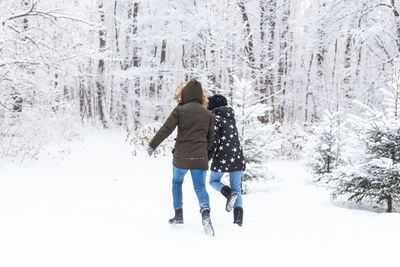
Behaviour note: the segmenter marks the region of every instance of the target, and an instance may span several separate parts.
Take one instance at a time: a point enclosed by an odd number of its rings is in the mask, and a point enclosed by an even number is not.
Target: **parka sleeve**
[[[212,147],[214,143],[215,138],[214,127],[214,120],[213,116],[211,116],[208,129],[208,134],[207,138],[208,144],[208,151],[211,151]]]
[[[149,145],[149,146],[155,150],[174,130],[178,124],[179,117],[179,113],[178,108],[177,106],[171,113],[163,125],[156,134],[151,141]]]

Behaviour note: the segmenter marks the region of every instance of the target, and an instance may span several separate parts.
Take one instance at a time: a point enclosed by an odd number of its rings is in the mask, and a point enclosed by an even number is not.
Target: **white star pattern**
[[[216,133],[219,133],[214,140],[216,149],[211,168],[213,171],[221,173],[226,172],[235,171],[243,169],[245,165],[244,157],[242,157],[242,148],[240,147],[240,143],[238,139],[239,134],[236,127],[233,110],[231,108],[227,108],[220,111],[223,113],[214,114],[215,130]]]

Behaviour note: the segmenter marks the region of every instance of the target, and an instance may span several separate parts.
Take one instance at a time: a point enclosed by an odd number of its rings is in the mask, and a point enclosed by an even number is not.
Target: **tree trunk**
[[[161,49],[160,62],[160,66],[164,65],[166,58],[167,42],[164,38],[164,40],[162,40]],[[158,81],[157,92],[161,92],[162,91],[164,75],[164,70],[161,70],[158,77]]]
[[[387,199],[387,212],[390,213],[393,211],[393,201],[392,196],[388,196]]]
[[[330,170],[331,158],[329,154],[327,157],[327,171],[326,169],[327,173],[330,173]]]
[[[140,78],[141,77],[138,76],[134,77],[134,84],[133,82],[135,98],[134,103],[134,129],[136,130],[138,129],[140,125],[141,109],[141,105],[140,96],[141,98]],[[137,19],[139,10],[139,3],[135,2],[133,6],[132,12],[130,17],[132,25],[132,37],[136,35],[138,27],[137,23]],[[134,68],[138,68],[140,65],[139,58],[139,54],[138,47],[134,47],[133,50],[133,61],[132,63]]]
[[[326,23],[324,20],[324,16],[326,13],[326,0],[321,0],[319,6],[319,11],[318,17],[321,22],[318,26],[317,33],[317,37],[316,62],[316,85],[313,91],[313,100],[317,92],[323,92],[325,86],[326,88],[325,80],[324,65],[326,49],[325,47],[326,33],[325,34],[326,27]],[[314,104],[314,112],[311,122],[318,119],[316,111],[317,108]]]
[[[396,6],[395,0],[391,0],[391,2],[393,13],[395,19],[396,31],[397,39],[395,40],[396,42],[397,47],[397,51],[400,52],[400,15],[398,10]]]
[[[97,89],[97,97],[98,113],[100,121],[103,127],[107,129],[107,121],[105,115],[104,98],[105,100],[105,84],[104,86],[105,80],[104,74],[105,66],[105,61],[102,54],[98,62],[98,69],[96,85]],[[104,5],[103,0],[98,0],[98,6],[100,18],[101,25],[101,29],[99,31],[99,46],[100,52],[104,52],[106,45],[105,34],[104,22],[105,24],[104,11]]]
[[[85,96],[84,75],[80,75],[79,78],[79,97],[80,115],[82,120],[85,118],[86,114]]]
[[[264,75],[268,70],[267,52],[266,35],[267,28],[266,27],[267,14],[266,3],[264,0],[259,1],[260,17],[260,40],[261,44],[260,67],[260,72],[261,74],[259,78],[260,103],[267,104],[266,96],[267,94],[267,89],[266,76]],[[268,123],[268,114],[263,114],[265,115],[258,118],[262,123]]]
[[[308,123],[309,106],[308,108],[309,101],[308,100],[310,95],[312,95],[312,93],[310,89],[311,85],[311,70],[314,59],[314,53],[312,53],[310,59],[310,60],[307,71],[307,84],[306,89],[305,108],[305,119],[304,121],[305,127]],[[307,67],[305,66],[304,65],[304,61],[303,63],[303,68]]]
[[[280,42],[279,48],[281,57],[279,58],[278,69],[277,85],[276,90],[280,95],[284,95],[285,93],[286,77],[285,73],[287,73],[287,58],[288,52],[287,50],[288,46],[288,42],[287,35],[288,37],[289,27],[288,22],[290,11],[290,6],[287,0],[283,0],[283,4],[282,5],[284,9],[282,16],[280,32],[280,38],[279,42]],[[283,123],[284,111],[284,103],[280,103],[277,109],[277,115],[279,122]],[[282,102],[284,101],[282,98]]]
[[[352,45],[353,39],[350,31],[349,30],[348,35],[348,36],[346,40],[345,50],[344,63],[344,68],[343,89],[344,95],[346,102],[346,107],[349,108],[351,107],[353,96],[351,82],[351,76],[352,78],[351,71],[351,59]]]
[[[276,0],[270,0],[268,3],[269,7],[268,22],[268,34],[267,38],[268,42],[267,49],[267,62],[272,65],[274,60],[275,54],[274,56],[275,41],[276,19]],[[269,68],[266,75],[267,82],[267,86],[269,93],[270,102],[272,110],[272,123],[275,123],[276,118],[275,115],[275,80],[274,73],[275,69]]]
[[[238,4],[240,11],[241,11],[242,19],[245,25],[245,29],[247,41],[245,45],[244,50],[246,54],[248,59],[247,64],[252,68],[254,68],[255,61],[254,50],[253,37],[249,20],[247,12],[244,1],[239,1]],[[254,78],[254,71],[252,71],[252,78]]]
[[[94,91],[93,87],[93,83],[89,81],[88,84],[88,89],[86,95],[87,106],[88,112],[88,116],[89,118],[93,118],[94,114],[94,101],[93,91]]]

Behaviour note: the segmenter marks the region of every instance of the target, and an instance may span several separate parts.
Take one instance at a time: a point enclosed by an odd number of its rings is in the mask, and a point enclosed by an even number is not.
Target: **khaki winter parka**
[[[183,88],[180,97],[180,103],[172,112],[164,124],[151,141],[149,145],[154,149],[172,133],[178,125],[178,132],[173,153],[173,166],[183,169],[199,169],[208,170],[208,151],[210,151],[214,141],[214,120],[211,112],[202,106],[203,100],[203,91],[200,83],[195,80],[190,80]]]

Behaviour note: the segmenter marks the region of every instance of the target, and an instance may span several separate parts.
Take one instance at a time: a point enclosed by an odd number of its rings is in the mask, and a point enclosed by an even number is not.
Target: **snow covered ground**
[[[171,227],[166,221],[173,215],[171,189],[171,158],[155,159],[144,155],[133,158],[122,134],[110,132],[89,135],[86,141],[74,144],[70,154],[63,160],[44,158],[39,161],[20,164],[6,164],[0,168],[0,267],[68,267],[183,266],[300,266],[308,267],[349,266],[400,266],[398,255],[398,245],[400,241],[400,214],[377,213],[358,209],[349,209],[331,202],[328,192],[311,184],[311,178],[304,171],[301,163],[289,161],[272,161],[267,164],[270,170],[278,180],[252,186],[252,192],[244,197],[244,226],[240,228],[232,224],[233,214],[224,210],[224,198],[208,185],[212,209],[211,216],[216,233],[216,237],[208,237],[203,234],[197,202],[189,173],[185,178],[184,189],[184,226]]]

